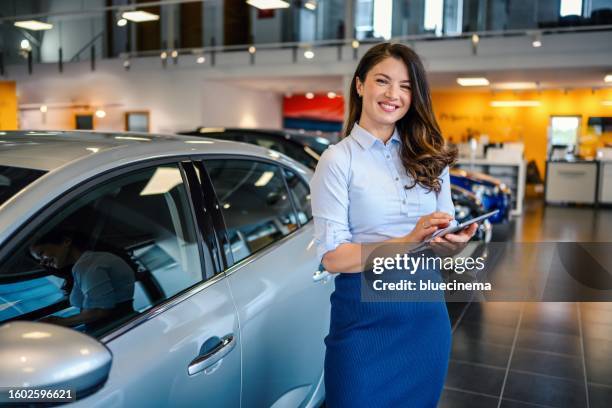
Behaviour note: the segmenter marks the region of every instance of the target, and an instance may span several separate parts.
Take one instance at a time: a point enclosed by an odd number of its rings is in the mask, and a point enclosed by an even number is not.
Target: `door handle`
[[[313,281],[316,282],[323,281],[323,283],[325,283],[329,280],[330,274],[325,270],[316,270],[313,275]]]
[[[207,369],[218,362],[234,349],[236,342],[235,338],[233,334],[229,334],[222,338],[214,348],[195,358],[188,366],[188,374],[193,375]]]

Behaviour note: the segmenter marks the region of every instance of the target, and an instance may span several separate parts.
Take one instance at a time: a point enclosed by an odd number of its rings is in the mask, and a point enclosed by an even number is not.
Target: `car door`
[[[235,263],[226,271],[239,314],[243,351],[243,395],[242,402],[244,407],[283,407],[304,406],[323,394],[322,376],[325,346],[323,341],[329,327],[329,297],[333,288],[330,277],[320,271],[313,241],[313,223],[310,219],[308,185],[294,172],[290,172],[292,183],[298,182],[301,189],[289,190],[282,168],[277,164],[255,160],[232,158],[206,158],[204,163],[215,190],[227,229],[231,248],[229,257]],[[293,202],[299,205],[297,212]]]
[[[0,310],[0,317],[5,321],[20,319],[36,320],[52,314],[61,317],[78,314],[82,310],[71,304],[75,285],[81,285],[82,277],[70,280],[70,271],[49,270],[35,263],[31,256],[34,243],[51,230],[71,231],[70,243],[78,237],[84,250],[94,259],[101,254],[120,259],[131,268],[133,283],[130,311],[104,319],[73,327],[99,339],[111,351],[113,358],[109,377],[103,387],[77,403],[87,407],[158,406],[205,406],[240,407],[241,373],[241,351],[238,318],[227,280],[220,269],[220,254],[210,234],[212,227],[203,215],[205,210],[190,198],[197,198],[201,188],[193,179],[189,180],[184,167],[175,162],[151,165],[104,176],[69,194],[53,205],[35,228],[31,228],[23,240],[0,265],[0,293],[10,297]],[[95,296],[100,305],[117,295],[111,292]],[[96,289],[76,287],[92,297]]]

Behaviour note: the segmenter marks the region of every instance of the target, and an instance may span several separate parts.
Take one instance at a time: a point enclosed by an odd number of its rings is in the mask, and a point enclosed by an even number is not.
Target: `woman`
[[[400,44],[383,43],[373,47],[365,54],[358,65],[351,84],[349,113],[344,139],[323,153],[311,183],[311,192],[317,247],[324,266],[330,273],[339,273],[335,280],[335,290],[331,297],[331,321],[329,334],[326,338],[325,374],[326,402],[328,407],[435,407],[444,384],[450,349],[450,326],[445,304],[441,302],[362,302],[360,272],[364,271],[362,252],[373,243],[406,244],[420,242],[437,230],[448,226],[453,220],[454,208],[451,198],[448,168],[456,158],[456,152],[445,143],[434,116],[424,68],[418,56],[409,48]],[[474,223],[470,228],[435,240],[446,251],[455,251],[472,237],[478,227]]]

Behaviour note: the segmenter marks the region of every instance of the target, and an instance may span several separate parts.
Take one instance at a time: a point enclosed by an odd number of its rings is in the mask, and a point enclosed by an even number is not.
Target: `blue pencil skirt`
[[[361,273],[349,274],[341,274],[335,278],[335,290],[331,296],[331,318],[329,334],[326,338],[325,372],[326,404],[329,408],[383,407],[387,408],[436,407],[444,384],[450,352],[451,330],[445,302],[361,302]]]

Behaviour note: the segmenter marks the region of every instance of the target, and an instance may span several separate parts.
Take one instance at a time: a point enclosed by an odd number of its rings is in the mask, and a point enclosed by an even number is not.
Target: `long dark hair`
[[[423,65],[418,55],[411,49],[405,45],[394,43],[381,43],[369,49],[361,59],[356,69],[350,88],[349,113],[343,134],[348,137],[354,125],[360,118],[362,111],[362,100],[359,96],[356,87],[358,78],[363,84],[369,71],[376,65],[386,58],[391,57],[404,62],[408,70],[412,96],[409,110],[396,124],[402,143],[400,154],[403,165],[407,173],[414,181],[410,188],[418,184],[430,191],[440,192],[441,185],[439,177],[446,166],[451,166],[457,159],[457,149],[448,145],[442,135],[433,111],[429,87]]]

